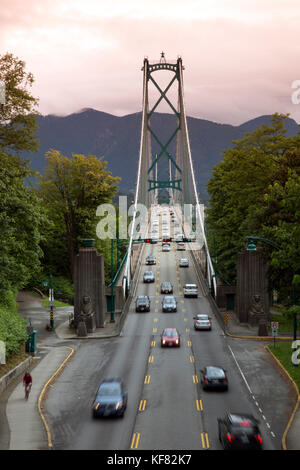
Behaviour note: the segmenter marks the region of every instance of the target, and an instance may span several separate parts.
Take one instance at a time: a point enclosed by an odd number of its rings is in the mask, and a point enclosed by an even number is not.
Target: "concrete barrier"
[[[28,369],[32,363],[33,358],[31,357],[30,357],[18,365],[13,369],[10,371],[0,379],[0,394],[4,392],[8,386],[14,379],[18,378]]]

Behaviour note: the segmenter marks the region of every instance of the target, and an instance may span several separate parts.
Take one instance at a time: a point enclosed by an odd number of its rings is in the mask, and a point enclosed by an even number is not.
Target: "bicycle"
[[[25,400],[29,400],[28,399],[30,392],[31,388],[31,384],[29,383],[30,384],[25,384]]]

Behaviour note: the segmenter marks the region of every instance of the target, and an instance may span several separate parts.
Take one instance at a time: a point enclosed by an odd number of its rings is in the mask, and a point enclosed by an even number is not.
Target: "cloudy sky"
[[[0,54],[10,52],[26,62],[27,70],[34,74],[35,80],[33,92],[40,100],[40,113],[65,115],[89,107],[120,116],[140,111],[142,106],[142,66],[144,57],[158,61],[163,50],[167,60],[175,60],[181,55],[185,67],[184,80],[186,112],[190,116],[231,124],[239,124],[260,115],[276,112],[288,113],[300,124],[300,104],[292,103],[293,82],[300,79],[300,0],[95,0],[0,0]],[[158,110],[172,112],[167,107]]]

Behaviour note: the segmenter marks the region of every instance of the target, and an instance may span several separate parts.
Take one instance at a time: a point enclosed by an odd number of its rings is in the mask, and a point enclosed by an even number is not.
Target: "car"
[[[206,314],[197,314],[194,318],[193,316],[194,322],[194,329],[197,330],[211,330],[212,328],[212,326],[211,317],[210,317]]]
[[[156,265],[156,257],[154,255],[150,255],[146,257],[146,265]]]
[[[101,416],[118,416],[123,417],[127,406],[128,393],[124,389],[124,385],[122,380],[117,378],[113,378],[111,379],[107,379],[102,382],[97,390],[95,398],[92,405],[92,413],[94,418]]]
[[[198,288],[196,284],[185,284],[183,287],[183,291],[184,297],[198,297]]]
[[[177,304],[176,300],[174,296],[168,296],[170,295],[163,297],[162,306],[162,311],[165,312],[177,312]]]
[[[138,295],[136,298],[136,312],[148,311],[149,313],[150,309],[150,301],[149,296],[145,295]]]
[[[170,245],[166,244],[163,244],[162,247],[162,251],[167,252],[171,251],[170,250]]]
[[[143,282],[146,283],[151,283],[155,281],[155,277],[153,272],[151,271],[145,271],[144,275],[143,276]]]
[[[203,390],[212,389],[217,389],[228,390],[228,380],[226,372],[223,368],[215,366],[207,366],[203,368],[205,369],[200,370],[200,379]]]
[[[173,293],[173,287],[171,283],[166,281],[161,283],[161,293],[164,294],[169,294]]]
[[[162,333],[161,336],[161,347],[171,346],[176,347],[180,347],[180,335],[177,330],[176,328],[165,328]]]
[[[254,416],[250,414],[228,412],[224,418],[218,418],[218,433],[219,439],[224,449],[229,450],[263,450],[263,440],[258,426],[259,422]]]
[[[184,251],[185,249],[185,244],[183,242],[179,242],[177,245],[177,250],[180,251]]]
[[[158,236],[152,236],[150,240],[150,243],[153,244],[159,243],[158,242]]]
[[[179,267],[189,267],[189,260],[186,258],[181,258],[179,261]]]

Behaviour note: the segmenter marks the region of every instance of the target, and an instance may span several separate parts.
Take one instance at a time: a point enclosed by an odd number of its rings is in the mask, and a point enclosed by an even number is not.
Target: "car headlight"
[[[120,408],[122,405],[122,401],[120,401],[116,404],[115,408],[116,410]]]
[[[177,345],[179,342],[177,338],[175,342],[176,342]]]
[[[162,344],[165,344],[167,342],[164,340],[163,339]]]

